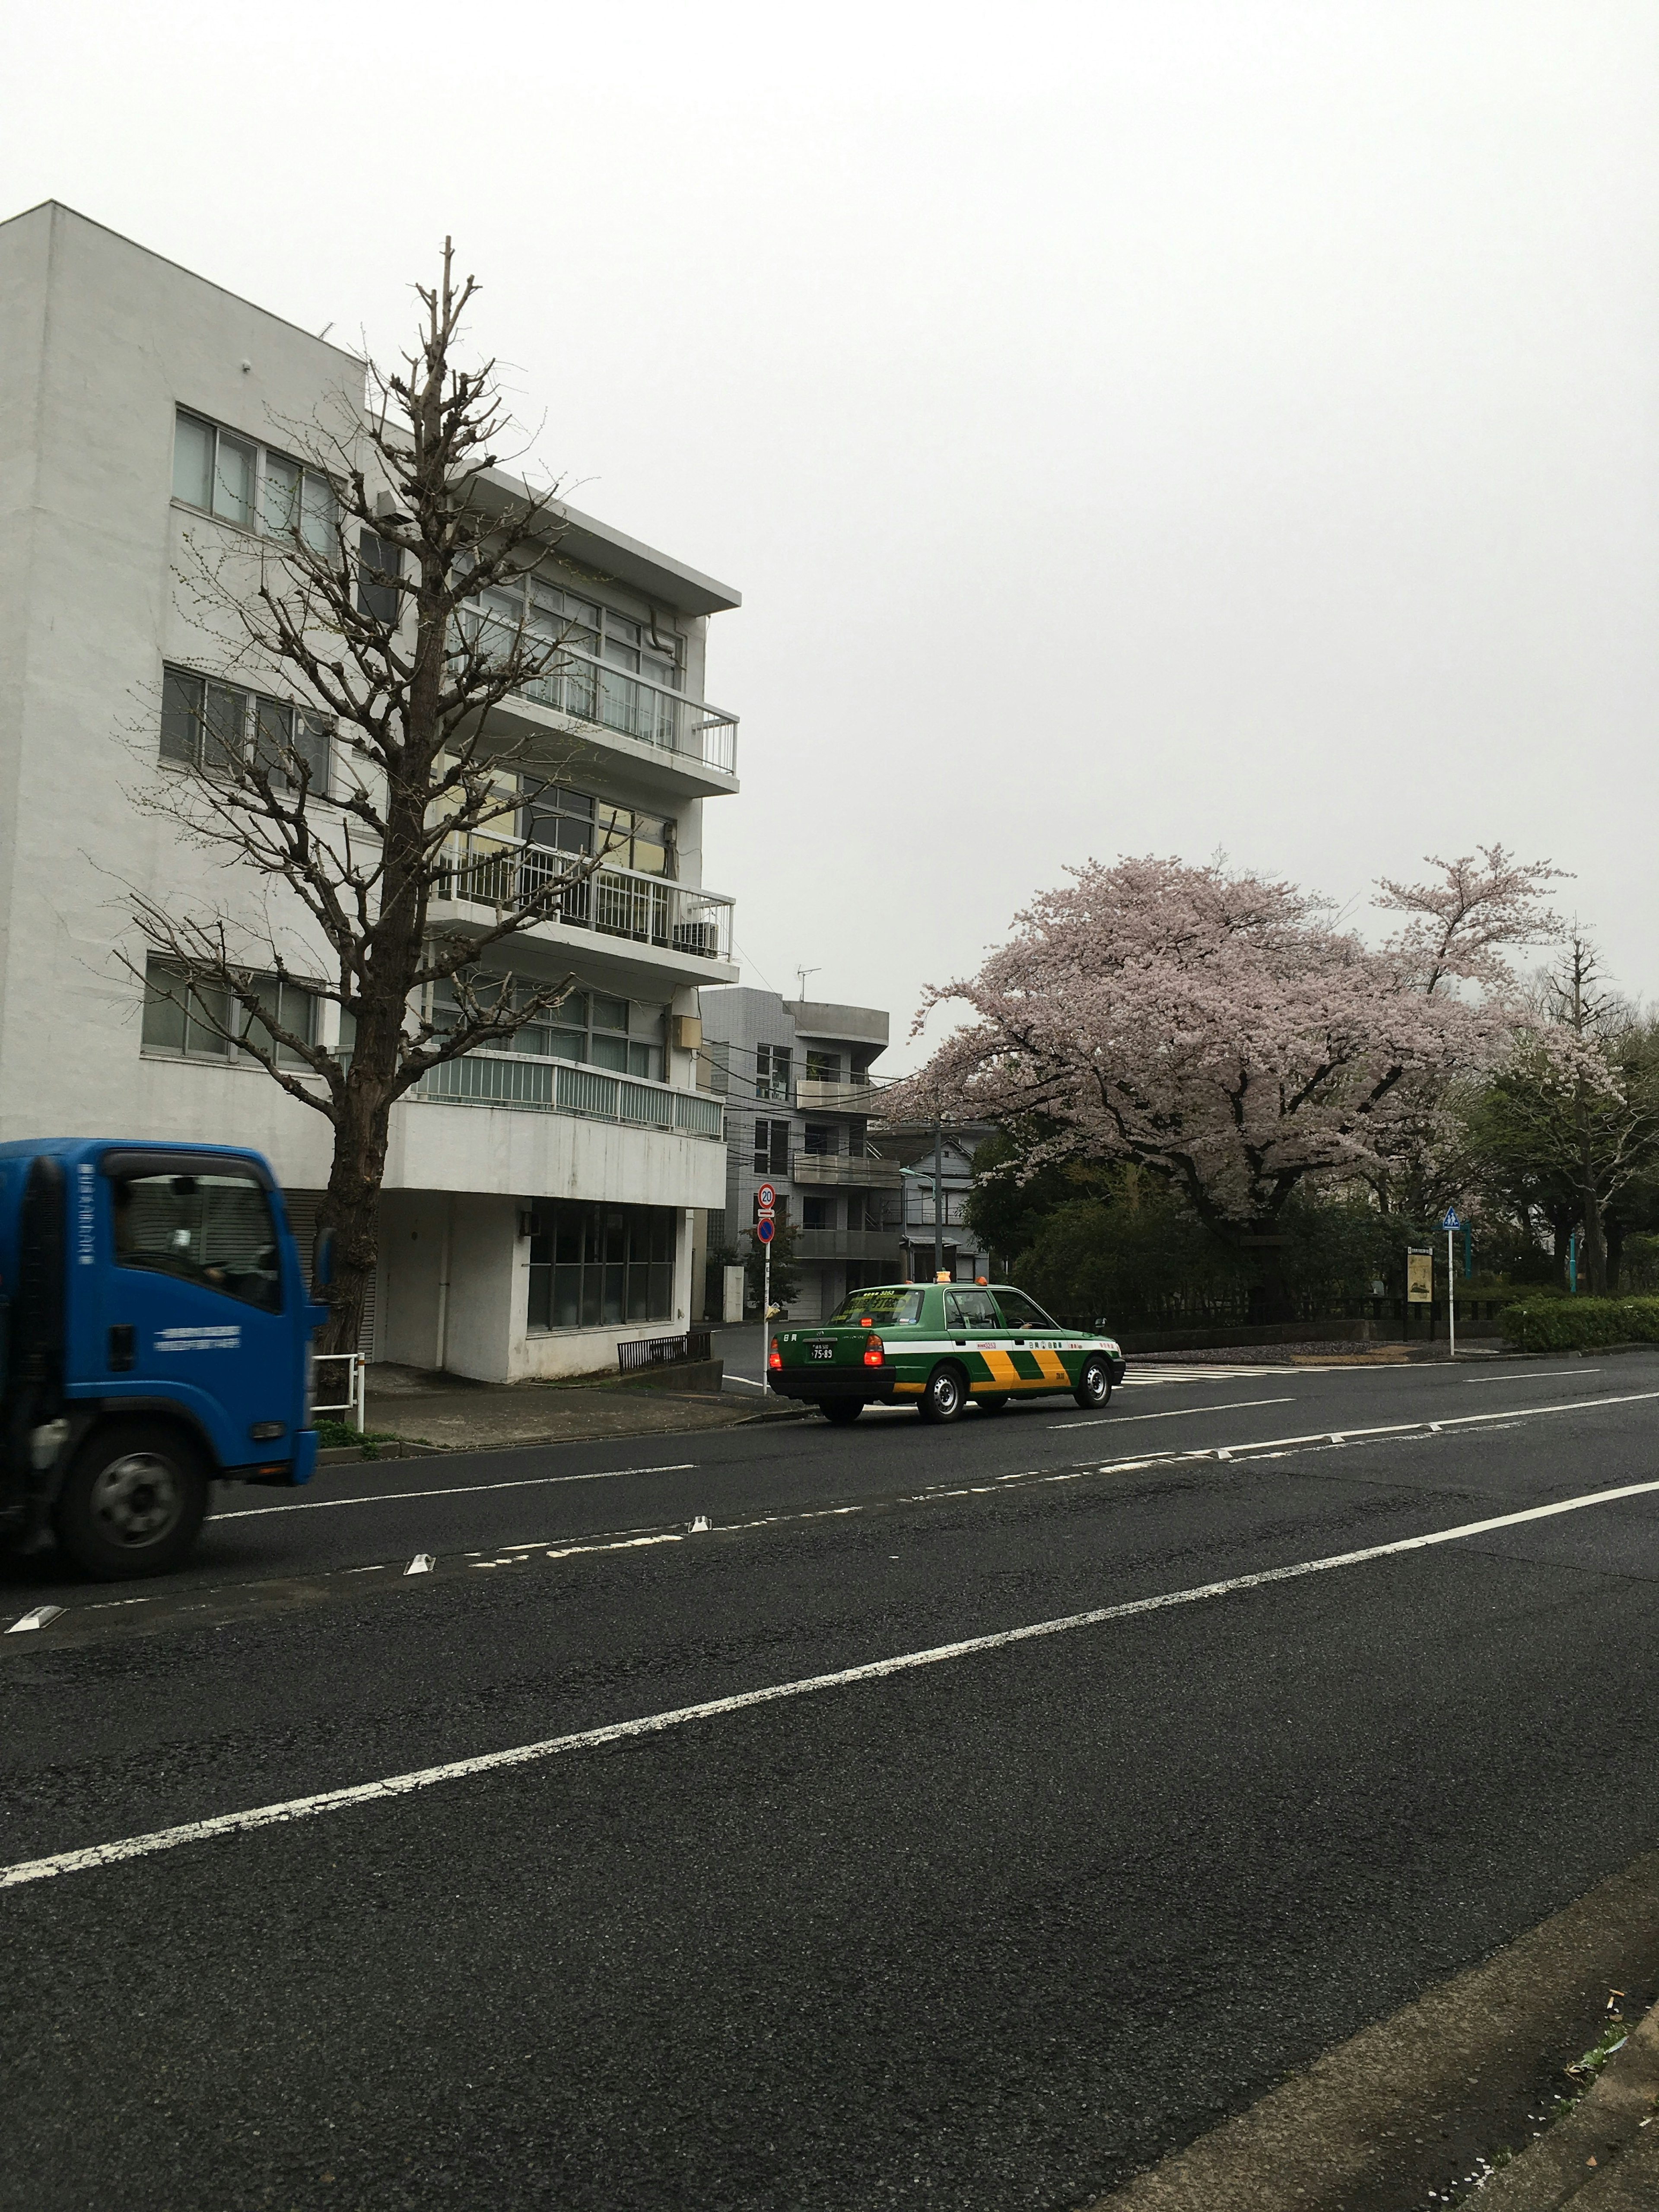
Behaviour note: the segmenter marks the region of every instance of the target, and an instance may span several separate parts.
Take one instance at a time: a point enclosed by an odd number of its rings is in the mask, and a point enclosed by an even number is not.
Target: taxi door
[[[990,1292],[982,1287],[963,1286],[945,1291],[945,1332],[954,1347],[960,1351],[969,1377],[970,1396],[1002,1395],[1022,1386],[1006,1349],[1012,1340]]]
[[[1007,1358],[1018,1380],[1013,1386],[1032,1395],[1072,1390],[1075,1381],[1060,1349],[1061,1343],[1074,1340],[1074,1333],[1066,1332],[1025,1293],[1007,1287],[999,1289],[995,1296],[1007,1334],[1002,1340],[1009,1346]],[[1080,1360],[1074,1356],[1073,1365],[1080,1365]]]

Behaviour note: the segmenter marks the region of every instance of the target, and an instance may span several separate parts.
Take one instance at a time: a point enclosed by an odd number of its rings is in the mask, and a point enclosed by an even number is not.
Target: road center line
[[[1243,1401],[1229,1401],[1222,1404],[1163,1410],[1138,1415],[1115,1415],[1104,1413],[1084,1421],[1048,1425],[1051,1432],[1079,1429],[1105,1424],[1121,1425],[1133,1422],[1183,1418],[1230,1410],[1241,1410],[1296,1401],[1293,1395]]]
[[[1568,1370],[1546,1370],[1529,1376],[1501,1375],[1468,1376],[1461,1378],[1465,1386],[1508,1382],[1523,1383],[1547,1379],[1576,1379],[1578,1376],[1602,1372],[1599,1366]]]
[[[1659,1480],[1648,1480],[1337,1554],[1075,1613],[459,1760],[1,1867],[0,1889],[100,1868],[194,1843],[402,1796],[449,1781],[543,1761],[562,1753],[592,1748],[837,1687],[872,1681],[1045,1638],[1401,1555],[1659,1492]]]
[[[699,1463],[685,1462],[669,1466],[597,1471],[592,1473],[519,1479],[401,1493],[377,1493],[365,1498],[303,1500],[272,1506],[239,1509],[211,1516],[215,1524],[233,1518],[252,1517],[277,1513],[426,1499],[531,1486],[538,1486],[693,1470]]]

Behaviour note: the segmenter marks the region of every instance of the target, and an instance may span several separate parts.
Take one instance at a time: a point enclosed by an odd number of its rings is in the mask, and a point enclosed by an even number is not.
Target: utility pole
[[[934,1262],[933,1275],[936,1282],[942,1270],[944,1193],[942,1180],[942,1121],[936,1119],[935,1133],[933,1183],[934,1219],[933,1252]]]

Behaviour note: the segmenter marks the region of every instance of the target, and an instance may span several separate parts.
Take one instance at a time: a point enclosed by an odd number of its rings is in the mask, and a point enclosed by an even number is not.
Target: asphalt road
[[[1515,1935],[1653,1844],[1659,1823],[1650,1721],[1659,1688],[1659,1357],[1435,1369],[1226,1371],[1135,1382],[1096,1418],[1051,1401],[929,1431],[905,1413],[674,1437],[332,1471],[306,1493],[232,1492],[187,1575],[113,1592],[56,1580],[49,1561],[0,1580],[0,1615],[63,1605],[42,1631],[0,1638],[1,1863],[31,1874],[0,1889],[0,2199],[9,2207],[396,2207],[1000,2208],[1077,2206],[1256,2096],[1290,2069]],[[1516,1522],[1509,1516],[1641,1483],[1636,1496]],[[535,1755],[455,1775],[431,1771],[539,1745]],[[155,1832],[219,1819],[221,1829],[157,1848]],[[1451,1540],[1381,1551],[1490,1520],[1505,1523]],[[121,1843],[134,1855],[97,1864],[72,1855]]]

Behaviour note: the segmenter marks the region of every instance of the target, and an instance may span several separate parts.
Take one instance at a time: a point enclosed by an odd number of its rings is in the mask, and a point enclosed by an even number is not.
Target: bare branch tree
[[[416,289],[424,312],[416,345],[394,371],[368,367],[368,403],[285,431],[306,464],[269,483],[261,536],[232,543],[217,529],[191,548],[186,582],[220,650],[216,682],[170,679],[162,710],[164,763],[137,799],[225,864],[225,896],[208,912],[180,910],[164,896],[131,891],[130,907],[151,969],[149,984],[332,1125],[334,1152],[319,1224],[336,1237],[328,1348],[353,1347],[376,1259],[376,1218],[392,1105],[433,1069],[482,1045],[504,1043],[565,998],[573,980],[523,981],[496,964],[526,932],[578,907],[605,852],[555,856],[513,843],[515,811],[557,778],[557,763],[491,731],[491,710],[566,666],[568,626],[519,613],[505,622],[488,596],[533,571],[562,535],[557,485],[504,495],[493,471],[509,424],[490,362],[470,369],[456,359],[475,279],[456,280],[447,238],[438,283]],[[292,1014],[282,987],[290,983],[339,1008],[339,1041],[325,1043]],[[432,917],[433,902],[461,899],[491,913],[463,928]],[[259,681],[287,694],[289,704],[255,696]]]

